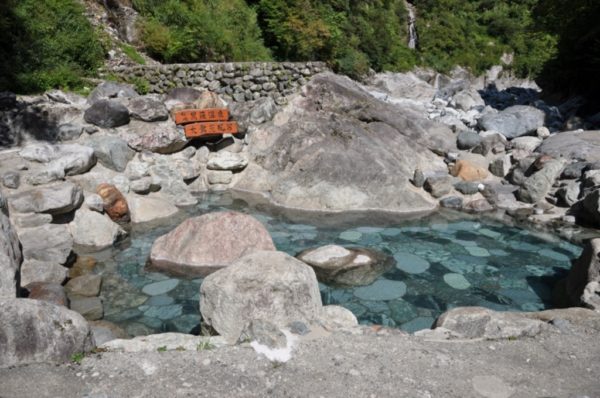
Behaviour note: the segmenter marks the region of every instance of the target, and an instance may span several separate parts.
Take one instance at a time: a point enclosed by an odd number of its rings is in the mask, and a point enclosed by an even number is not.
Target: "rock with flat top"
[[[47,213],[53,215],[68,213],[80,206],[84,199],[81,188],[79,186],[69,182],[63,182],[61,183],[56,183],[33,189],[22,192],[13,196],[9,199],[9,203],[14,210],[20,213]]]

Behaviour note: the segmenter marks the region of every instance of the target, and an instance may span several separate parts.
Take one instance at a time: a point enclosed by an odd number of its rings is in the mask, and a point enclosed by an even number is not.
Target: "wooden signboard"
[[[174,119],[175,123],[179,125],[197,122],[203,122],[226,121],[229,119],[229,113],[227,109],[215,108],[208,108],[206,109],[186,109],[174,112]]]
[[[184,127],[185,131],[186,138],[196,138],[206,136],[215,135],[230,134],[234,134],[238,133],[238,124],[235,122],[206,122],[202,123],[196,123],[188,124]]]

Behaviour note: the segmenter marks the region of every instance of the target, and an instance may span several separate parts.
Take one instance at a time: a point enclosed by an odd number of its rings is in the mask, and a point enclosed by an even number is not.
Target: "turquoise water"
[[[323,215],[320,221],[299,223],[249,206],[244,202],[220,196],[207,196],[197,208],[187,210],[187,216],[228,209],[252,214],[268,228],[278,249],[294,255],[305,249],[330,244],[370,248],[384,253],[400,261],[370,286],[343,289],[320,284],[324,304],[338,304],[351,310],[363,324],[380,324],[412,331],[430,327],[436,317],[452,307],[476,305],[503,311],[537,311],[551,307],[551,290],[556,281],[564,277],[570,266],[570,260],[578,256],[582,250],[577,246],[557,238],[549,241],[523,229],[488,222],[467,220],[448,220],[440,217],[378,225],[365,221],[323,223],[328,217]],[[200,279],[189,280],[172,278],[166,275],[146,272],[144,268],[153,240],[177,226],[181,218],[149,231],[132,231],[131,237],[101,261],[100,269],[103,273],[102,295],[105,307],[105,319],[118,323],[134,335],[171,331],[190,332],[196,328],[200,320],[198,307]]]

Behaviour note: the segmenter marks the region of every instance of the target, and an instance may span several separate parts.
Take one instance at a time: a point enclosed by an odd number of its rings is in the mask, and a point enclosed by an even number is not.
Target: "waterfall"
[[[416,49],[418,45],[418,36],[416,28],[416,16],[415,9],[414,5],[407,1],[406,2],[406,6],[408,13],[408,34],[409,38],[408,43],[408,47],[411,49]]]

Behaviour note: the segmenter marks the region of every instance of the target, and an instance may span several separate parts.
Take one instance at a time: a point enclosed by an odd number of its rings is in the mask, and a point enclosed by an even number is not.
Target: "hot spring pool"
[[[253,215],[267,227],[278,249],[294,255],[305,249],[330,244],[364,247],[380,251],[402,261],[402,267],[398,263],[371,285],[345,289],[319,284],[324,304],[337,304],[351,310],[363,324],[377,324],[404,329],[411,332],[430,327],[436,317],[452,307],[476,305],[503,311],[536,311],[551,308],[551,292],[555,282],[564,277],[570,268],[570,260],[579,256],[581,248],[561,239],[545,240],[526,230],[485,221],[449,220],[438,216],[380,226],[366,223],[340,224],[325,226],[321,223],[298,223],[249,206],[242,201],[214,195],[203,198],[200,205],[186,212],[187,217],[222,210],[235,210]],[[102,296],[104,301],[105,319],[117,323],[133,335],[138,335],[169,331],[190,332],[199,325],[199,289],[202,279],[185,280],[145,271],[144,267],[154,239],[174,228],[183,218],[178,218],[156,228],[132,231],[130,238],[109,253],[98,256],[99,264],[97,270],[103,274]]]

